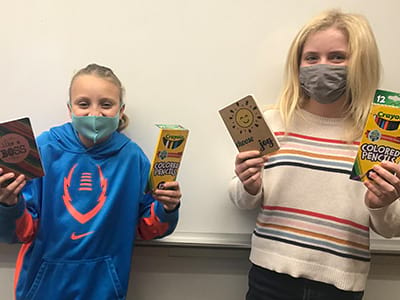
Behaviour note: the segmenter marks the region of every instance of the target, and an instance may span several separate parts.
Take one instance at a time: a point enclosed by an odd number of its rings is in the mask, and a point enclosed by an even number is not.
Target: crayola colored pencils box
[[[150,170],[148,185],[147,190],[154,190],[158,188],[162,188],[162,184],[168,181],[175,181],[180,165],[189,131],[180,125],[172,124],[156,124],[156,126],[160,128],[160,132],[157,145],[156,145]]]
[[[377,90],[375,94],[371,109],[364,129],[356,159],[355,160],[350,178],[354,180],[363,181],[368,177],[368,174],[374,165],[384,160],[399,163],[400,157],[400,93],[383,90]]]

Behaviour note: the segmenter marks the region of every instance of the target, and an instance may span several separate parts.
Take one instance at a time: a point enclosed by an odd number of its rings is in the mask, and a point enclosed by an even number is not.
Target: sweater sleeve
[[[15,243],[19,241],[16,234],[17,230],[17,220],[22,217],[25,209],[25,205],[23,200],[20,196],[17,204],[11,206],[7,206],[0,204],[0,241],[7,243]]]
[[[0,242],[11,243],[26,243],[32,241],[36,233],[38,221],[37,214],[31,201],[27,201],[26,197],[30,198],[32,182],[29,182],[20,195],[17,204],[13,206],[5,206],[0,204]]]
[[[243,209],[253,209],[257,207],[261,204],[261,202],[263,195],[263,189],[261,188],[259,192],[255,195],[251,195],[245,190],[243,185],[239,178],[235,176],[231,181],[229,187],[229,196],[231,200],[238,208]]]
[[[398,199],[388,206],[381,208],[377,209],[373,209],[369,208],[371,224],[372,229],[377,233],[382,236],[388,238],[394,237],[396,236],[400,236],[400,200]]]
[[[146,240],[165,237],[170,234],[175,230],[178,220],[179,205],[172,211],[166,211],[161,203],[153,198],[150,193],[147,193],[144,198],[144,202],[141,206],[140,218],[137,229],[138,234],[141,239]]]

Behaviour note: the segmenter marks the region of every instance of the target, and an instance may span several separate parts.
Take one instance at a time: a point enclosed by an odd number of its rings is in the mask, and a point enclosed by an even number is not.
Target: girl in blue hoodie
[[[128,125],[128,119],[124,113],[123,90],[121,83],[112,70],[92,63],[79,71],[72,79],[69,91],[70,100],[68,106],[72,121],[43,133],[37,138],[37,142],[46,176],[27,182],[22,174],[6,187],[0,189],[0,238],[2,242],[22,243],[16,264],[15,283],[15,296],[17,300],[55,299],[60,300],[103,300],[126,299],[132,252],[136,237],[151,239],[169,235],[177,224],[181,194],[178,182],[167,182],[162,190],[158,189],[150,193],[144,194],[149,172],[150,163],[140,147],[119,131]],[[16,175],[0,171],[0,185]]]

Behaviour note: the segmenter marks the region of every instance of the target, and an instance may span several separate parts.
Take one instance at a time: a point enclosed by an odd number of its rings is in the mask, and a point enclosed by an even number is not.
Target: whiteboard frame
[[[177,232],[165,238],[148,241],[136,241],[137,245],[154,246],[165,246],[188,247],[220,248],[239,249],[251,249],[251,234],[237,234],[227,233],[223,234],[219,233]],[[400,255],[400,240],[396,239],[371,238],[370,243],[370,251],[374,254],[396,254]]]

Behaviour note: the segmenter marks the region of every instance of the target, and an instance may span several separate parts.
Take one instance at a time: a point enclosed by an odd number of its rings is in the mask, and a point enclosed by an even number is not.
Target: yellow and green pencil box
[[[371,109],[361,139],[360,144],[350,177],[352,180],[364,181],[368,176],[369,172],[374,166],[382,161],[389,161],[399,163],[400,153],[400,93],[383,90],[377,90],[375,94]]]
[[[186,143],[189,131],[189,130],[180,125],[172,124],[155,124],[160,130],[158,141],[154,153],[150,169],[147,191],[163,188],[162,184],[168,181],[175,181],[178,173]]]

